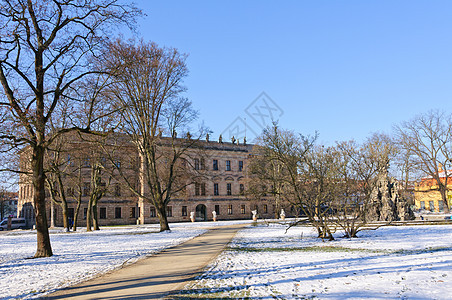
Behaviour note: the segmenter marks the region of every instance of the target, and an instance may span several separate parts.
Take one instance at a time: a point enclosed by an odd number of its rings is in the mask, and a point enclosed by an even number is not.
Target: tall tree
[[[273,202],[275,207],[275,218],[279,218],[281,210],[285,208],[289,203],[288,201],[284,201],[285,195],[285,181],[287,174],[286,170],[280,161],[273,159],[267,147],[260,141],[253,147],[251,158],[248,165],[248,173],[246,194],[249,199],[254,199],[258,202],[262,198],[266,198]]]
[[[451,173],[450,169],[452,160],[452,115],[439,111],[430,111],[426,113],[419,115],[412,119],[394,127],[395,134],[397,142],[406,153],[410,153],[416,167],[423,172],[425,176],[431,176],[437,186],[443,202],[444,211],[448,213],[450,209],[447,197],[448,187],[450,179]]]
[[[197,135],[188,132],[190,124],[197,118],[197,112],[193,110],[191,102],[181,96],[185,89],[182,82],[188,72],[185,61],[187,56],[180,53],[174,48],[160,48],[154,43],[141,42],[137,44],[132,41],[128,42],[118,40],[110,45],[109,50],[110,55],[106,61],[106,65],[116,72],[110,95],[121,110],[121,126],[117,129],[126,134],[137,148],[141,162],[140,174],[141,182],[140,186],[130,180],[122,167],[116,168],[131,191],[141,199],[145,200],[155,206],[160,223],[160,231],[169,230],[166,212],[167,204],[175,194],[181,191],[190,181],[187,175],[194,168],[190,168],[190,153],[205,131],[201,128]]]
[[[389,165],[389,161],[393,158],[395,149],[387,136],[379,134],[373,134],[365,143],[360,145],[353,141],[338,143],[336,147],[341,159],[338,161],[340,181],[338,181],[338,194],[332,206],[336,213],[335,221],[344,231],[346,237],[357,237],[357,233],[363,229],[372,219],[378,204],[374,202],[373,195],[376,192],[379,176],[387,175],[387,169]]]
[[[277,183],[284,188],[280,190],[285,199],[306,215],[310,223],[317,229],[319,237],[331,240],[333,239],[332,231],[329,226],[330,224],[329,220],[330,216],[328,208],[335,195],[335,180],[336,170],[335,157],[333,149],[313,145],[317,137],[306,137],[302,135],[297,135],[290,131],[280,129],[276,123],[272,126],[265,129],[261,137],[262,141],[259,160],[266,162],[268,164],[278,165],[278,173],[277,177],[270,175],[270,178],[266,173],[265,168],[260,168],[261,173],[255,173],[256,176],[260,176],[262,179],[271,181],[277,179]]]
[[[0,7],[0,79],[4,92],[0,97],[0,109],[3,121],[0,130],[0,137],[3,149],[29,146],[31,171],[29,175],[34,189],[33,197],[37,234],[37,250],[34,257],[44,257],[51,256],[52,252],[47,225],[45,195],[45,183],[44,160],[45,151],[58,135],[69,130],[82,129],[89,132],[90,124],[78,124],[49,133],[48,124],[56,107],[65,99],[72,101],[76,110],[78,101],[87,100],[74,87],[80,81],[89,76],[94,76],[98,71],[91,69],[90,59],[103,51],[102,43],[111,33],[111,26],[121,24],[131,25],[134,19],[140,12],[132,6],[120,4],[115,0],[1,0]],[[85,105],[94,107],[95,100]]]

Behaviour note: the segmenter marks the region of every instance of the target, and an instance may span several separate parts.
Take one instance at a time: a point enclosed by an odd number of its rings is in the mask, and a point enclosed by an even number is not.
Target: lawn
[[[335,241],[325,242],[317,238],[313,228],[307,227],[292,228],[286,233],[286,226],[278,224],[261,225],[240,231],[229,246],[196,282],[187,286],[180,296],[199,298],[219,298],[224,297],[270,299],[394,299],[450,299],[452,294],[452,226],[410,226],[384,227],[374,231],[364,231],[359,234],[359,238],[349,239],[340,238],[339,232]]]

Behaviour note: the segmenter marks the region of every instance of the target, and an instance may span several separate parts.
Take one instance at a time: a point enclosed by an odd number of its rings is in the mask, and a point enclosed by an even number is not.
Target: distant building
[[[444,203],[440,194],[436,180],[429,176],[421,179],[421,181],[415,185],[414,193],[415,203],[416,209],[424,210],[428,210],[434,212],[444,212]],[[448,187],[447,196],[447,200],[450,208],[452,204],[452,176],[448,180],[447,189]],[[445,172],[440,169],[440,177],[442,182],[445,183]],[[448,173],[452,174],[452,169]]]
[[[16,217],[18,204],[18,193],[9,192],[5,192],[1,198],[0,201],[0,209],[1,219],[8,217]]]
[[[268,199],[250,200],[245,195],[246,183],[248,179],[246,169],[253,145],[227,142],[217,142],[205,140],[200,142],[188,157],[190,167],[196,170],[200,175],[195,183],[189,185],[176,196],[172,198],[167,208],[168,222],[190,221],[190,213],[194,212],[197,221],[213,220],[213,212],[216,212],[217,220],[251,219],[253,210],[257,210],[261,218],[272,218],[275,214],[275,207]],[[112,179],[107,194],[99,201],[98,212],[99,225],[112,225],[144,223],[154,223],[158,222],[157,212],[154,206],[132,193],[120,179]],[[75,168],[77,164],[81,165],[81,188],[83,193],[77,226],[86,226],[86,220],[88,197],[91,186],[90,176],[91,172],[90,157],[87,153],[94,153],[86,150],[86,142],[71,140],[66,148],[67,163],[71,168]],[[23,175],[20,180],[18,214],[27,219],[30,225],[34,224],[33,201],[33,189],[28,177]],[[139,165],[143,167],[135,146],[124,137],[119,151],[115,163],[125,168],[130,165]],[[62,211],[60,206],[53,203],[47,194],[47,213],[50,226],[52,215],[54,226],[62,226]],[[73,187],[68,186],[65,191],[68,196],[68,212],[69,218],[74,219],[76,204]],[[130,168],[126,171],[140,187],[145,186],[137,168]],[[27,156],[23,153],[21,157],[21,169],[27,169]],[[104,166],[112,168],[106,160],[102,158]],[[294,210],[287,209],[286,213],[289,218]],[[196,155],[198,149],[202,149],[202,155]],[[107,182],[108,178],[102,178],[103,185]]]

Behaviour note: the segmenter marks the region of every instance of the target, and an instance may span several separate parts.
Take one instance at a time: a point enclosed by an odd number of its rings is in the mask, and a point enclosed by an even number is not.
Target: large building
[[[188,166],[194,170],[198,175],[195,181],[171,198],[166,211],[169,222],[190,221],[190,213],[194,213],[197,221],[213,220],[213,212],[216,212],[217,220],[242,219],[251,219],[253,209],[257,211],[262,218],[272,218],[275,214],[275,206],[266,197],[259,199],[251,199],[245,195],[247,180],[247,163],[250,157],[253,145],[234,142],[218,142],[206,140],[197,143],[196,149],[192,150],[184,159],[189,161]],[[81,203],[77,220],[77,226],[85,226],[90,189],[94,186],[91,179],[93,157],[98,157],[107,170],[110,163],[103,157],[99,157],[99,153],[92,146],[88,147],[86,142],[69,139],[65,141],[64,152],[60,156],[64,157],[64,163],[59,168],[65,168],[64,180],[65,184],[64,191],[68,200],[68,216],[73,221],[77,205],[76,190],[80,189]],[[110,176],[111,172],[104,172],[102,180],[104,186],[108,184],[108,191],[99,201],[97,208],[99,225],[141,224],[158,222],[156,208],[147,201],[133,193],[122,180],[114,176]],[[20,181],[18,215],[27,219],[30,225],[34,225],[34,218],[32,201],[33,191],[32,186],[27,176],[22,175]],[[115,164],[125,168],[129,165],[137,165],[140,160],[138,152],[133,144],[123,138],[120,146],[115,151]],[[55,226],[62,226],[63,222],[61,206],[50,200],[50,192],[47,196],[47,212],[49,223]],[[145,186],[143,177],[139,173],[138,168],[127,168],[128,177],[137,182],[137,185]],[[23,152],[21,158],[21,169],[27,169],[27,155]],[[71,184],[68,173],[75,173],[79,174],[76,180],[77,184]],[[291,211],[286,211],[289,216]]]
[[[421,181],[415,185],[415,189],[414,193],[415,203],[416,209],[421,210],[428,210],[432,212],[444,212],[444,203],[440,192],[436,180],[429,176],[421,179]],[[452,178],[448,178],[448,182],[447,186],[448,188],[447,195],[449,206],[450,208],[452,205]],[[444,185],[445,182],[445,172],[440,168],[440,177]],[[452,175],[452,170],[449,170],[448,173]]]
[[[8,217],[16,217],[18,201],[18,195],[17,193],[9,192],[5,192],[0,195],[0,211],[1,219]]]

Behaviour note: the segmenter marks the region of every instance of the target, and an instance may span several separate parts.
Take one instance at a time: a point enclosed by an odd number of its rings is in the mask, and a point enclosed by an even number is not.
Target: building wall
[[[257,209],[261,217],[268,218],[274,217],[275,213],[273,205],[266,199],[252,201],[247,199],[243,192],[245,188],[247,175],[247,162],[251,153],[253,145],[248,145],[207,141],[200,144],[197,149],[191,149],[187,155],[191,168],[195,168],[198,175],[195,183],[188,185],[184,191],[173,197],[168,206],[171,212],[168,218],[169,222],[177,222],[190,221],[190,212],[200,213],[200,208],[205,207],[205,220],[212,220],[213,216],[212,212],[218,208],[217,220],[250,219],[252,215],[251,211]],[[144,223],[158,223],[157,215],[150,215],[153,207],[149,202],[139,198],[128,190],[125,183],[114,179],[111,183],[111,187],[117,185],[121,187],[121,195],[116,195],[110,190],[98,203],[99,226]],[[33,204],[33,189],[28,177],[22,174],[19,186],[18,214],[28,219],[30,225],[34,225]],[[48,195],[47,200],[47,213],[50,226],[52,215],[54,226],[62,226],[63,222],[62,210],[60,206],[52,202]],[[132,157],[139,162],[139,157],[135,148],[130,143],[124,142],[120,150],[116,149],[118,157]],[[79,152],[85,151],[83,143],[78,142],[77,145],[68,146],[68,156],[86,160],[87,158]],[[77,226],[86,226],[86,209],[88,205],[88,196],[84,196],[82,199]],[[83,184],[90,184],[91,167],[87,166],[82,169]],[[69,217],[73,218],[76,202],[68,196]],[[29,158],[24,151],[21,156],[21,166],[26,169],[29,164],[27,161]],[[130,176],[140,178],[140,173],[129,170]],[[105,218],[101,218],[101,210],[106,212]],[[218,194],[215,193],[215,184],[218,184]],[[104,183],[108,181],[107,177],[103,179]],[[286,211],[286,215],[290,216],[290,211]]]
[[[423,178],[420,183],[415,186],[415,193],[414,191],[415,203],[416,209],[421,210],[429,210],[433,212],[439,212],[444,211],[444,203],[441,194],[438,189],[436,181],[431,178]],[[448,196],[449,208],[452,204],[452,186],[448,184]],[[443,184],[446,181],[442,180]]]

